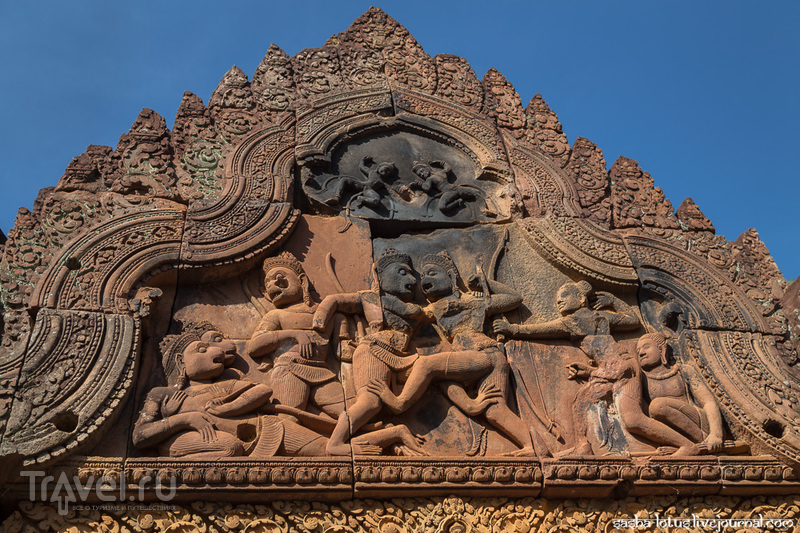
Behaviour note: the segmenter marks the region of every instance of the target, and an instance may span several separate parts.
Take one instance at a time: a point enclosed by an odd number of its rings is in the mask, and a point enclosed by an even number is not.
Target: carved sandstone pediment
[[[403,27],[373,7],[342,34],[290,58],[273,44],[251,79],[235,66],[225,75],[207,103],[186,92],[171,132],[157,113],[145,108],[116,148],[91,146],[68,166],[57,187],[41,191],[32,211],[21,209],[0,261],[0,436],[7,500],[26,496],[21,470],[67,471],[79,476],[112,476],[152,492],[159,479],[177,479],[179,500],[189,501],[202,491],[225,498],[276,499],[473,495],[558,498],[680,493],[795,492],[800,464],[800,372],[797,367],[797,299],[753,230],[728,242],[689,198],[676,210],[636,161],[620,157],[609,170],[597,146],[582,137],[569,146],[557,117],[538,94],[525,109],[510,83],[493,68],[480,81],[465,60],[454,56],[429,57]]]

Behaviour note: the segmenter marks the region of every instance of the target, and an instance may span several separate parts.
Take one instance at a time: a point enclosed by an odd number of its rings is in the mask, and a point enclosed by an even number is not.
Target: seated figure
[[[723,434],[722,417],[716,399],[694,367],[669,362],[667,355],[668,347],[666,337],[659,333],[648,333],[640,338],[637,344],[636,375],[621,387],[617,395],[617,401],[623,425],[630,433],[644,438],[655,443],[677,448],[673,456],[692,456],[718,452],[723,448]]]
[[[242,415],[256,416],[257,409],[269,402],[272,391],[268,386],[243,380],[239,373],[229,368],[235,360],[235,346],[215,331],[197,332],[189,330],[165,346],[164,366],[170,386],[153,388],[147,396],[133,431],[133,443],[140,448],[155,447],[161,456],[207,459],[245,455],[245,442],[239,438]]]

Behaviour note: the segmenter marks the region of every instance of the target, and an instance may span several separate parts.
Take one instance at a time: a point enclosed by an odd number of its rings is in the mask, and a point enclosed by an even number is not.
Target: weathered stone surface
[[[665,513],[671,501],[651,495],[694,495],[699,505],[740,505],[743,513],[756,513],[754,501],[709,496],[796,493],[800,457],[799,282],[788,285],[754,229],[729,242],[688,197],[676,210],[637,161],[621,157],[608,169],[601,149],[581,136],[569,145],[557,116],[537,94],[524,110],[511,82],[493,68],[479,81],[465,59],[451,55],[428,56],[404,27],[373,7],[344,32],[291,58],[273,44],[251,78],[233,66],[207,101],[185,92],[171,132],[161,116],[145,108],[115,148],[91,146],[68,165],[57,187],[42,190],[31,211],[21,209],[0,258],[0,452],[9,489],[0,497],[15,513],[5,527],[140,529],[247,528],[341,531],[520,528],[530,530],[577,527],[607,529],[646,504]],[[73,513],[64,519],[46,505],[14,503],[28,493],[19,469],[35,467],[47,472],[120,480],[155,502],[159,480],[175,479],[180,503],[212,498],[232,504],[189,504],[158,515]],[[565,497],[618,498],[614,504],[554,502]],[[286,499],[343,502],[326,505],[266,503]],[[684,517],[694,505],[682,499],[669,513]],[[786,511],[797,503],[788,498],[768,504]],[[385,499],[381,502],[345,502],[352,497]]]

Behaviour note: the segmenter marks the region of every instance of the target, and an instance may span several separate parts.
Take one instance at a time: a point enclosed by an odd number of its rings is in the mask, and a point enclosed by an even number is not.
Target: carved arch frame
[[[469,151],[483,173],[515,186],[539,208],[525,216],[515,212],[515,222],[524,227],[534,248],[558,267],[612,287],[640,287],[675,298],[686,311],[689,331],[682,339],[687,353],[696,360],[728,416],[753,439],[755,449],[775,454],[793,467],[800,467],[800,450],[798,385],[782,380],[776,352],[764,339],[770,331],[742,291],[708,265],[702,265],[683,251],[656,238],[607,230],[581,217],[575,188],[562,169],[544,154],[498,129],[492,120],[436,96],[407,89],[394,92],[382,89],[332,96],[278,123],[251,133],[236,148],[225,165],[225,188],[216,203],[189,208],[163,201],[155,211],[143,207],[117,219],[105,221],[65,245],[46,270],[33,293],[31,308],[36,310],[35,326],[20,366],[23,375],[9,413],[11,422],[4,433],[2,455],[16,457],[20,463],[48,465],[96,443],[119,415],[131,391],[139,356],[141,323],[146,314],[130,305],[138,290],[164,272],[177,269],[185,280],[214,279],[213,269],[225,265],[244,270],[286,242],[300,213],[293,205],[295,162],[324,161],[336,146],[357,132],[402,127],[422,130],[457,141]],[[578,474],[569,464],[526,462],[483,461],[493,473],[484,479],[475,469],[456,475],[464,466],[416,461],[399,461],[416,465],[422,481],[429,472],[431,483],[495,483],[515,467],[526,473],[517,482],[538,484],[544,478],[569,480]],[[382,483],[391,478],[398,465],[366,466],[356,473],[357,483]],[[586,475],[584,481],[611,476],[647,479],[646,470],[624,473],[626,466],[609,464]],[[32,413],[66,401],[82,407],[75,420],[55,412],[26,425]],[[53,381],[67,385],[43,397],[37,393],[38,385]],[[73,374],[62,378],[59,369],[64,361],[74,361]],[[331,483],[350,483],[351,479],[332,473]],[[783,429],[776,435],[774,421]],[[334,468],[320,464],[309,468]]]

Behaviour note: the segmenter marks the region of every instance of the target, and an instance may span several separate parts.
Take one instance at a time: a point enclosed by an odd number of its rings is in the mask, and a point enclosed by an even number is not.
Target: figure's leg
[[[590,382],[581,387],[578,391],[572,404],[572,408],[571,427],[574,440],[574,445],[558,454],[559,456],[574,455],[582,456],[593,454],[593,450],[588,438],[588,410],[591,405],[607,397],[611,392],[610,385],[606,383]]]
[[[350,448],[347,443],[351,437],[355,433],[381,411],[382,405],[378,397],[365,388],[359,390],[354,404],[340,414],[327,446],[327,454],[341,456],[350,454]]]
[[[370,188],[365,188],[361,194],[360,202],[364,205],[373,209],[377,208],[380,204],[381,200],[381,196],[374,190]]]
[[[377,446],[383,449],[395,443],[401,443],[407,452],[411,452],[412,455],[429,455],[422,449],[423,439],[412,434],[408,428],[404,425],[400,425],[382,429],[361,435],[352,439],[352,443],[359,446],[368,445]]]
[[[388,387],[381,387],[379,383],[373,382],[370,389],[378,395],[387,407],[396,414],[404,412],[420,399],[433,379],[447,379],[462,382],[473,382],[489,371],[492,365],[484,353],[476,351],[459,351],[457,352],[444,352],[420,357],[414,364],[402,391],[399,395],[394,395]]]
[[[292,373],[291,369],[291,365],[299,364],[294,362],[286,363],[282,363],[279,359],[274,368],[272,376],[273,390],[273,396],[279,403],[302,410],[306,409],[310,393],[310,388],[308,384]]]
[[[235,457],[244,455],[244,447],[242,441],[227,433],[216,431],[214,440],[210,442],[204,441],[200,433],[195,431],[189,431],[180,434],[171,440],[168,446],[170,457],[177,457],[195,460],[213,460],[225,457]]]
[[[486,410],[485,415],[490,424],[499,430],[521,448],[513,454],[517,455],[535,455],[532,438],[527,426],[520,418],[511,411],[504,401],[500,403],[494,404]]]
[[[384,363],[371,354],[369,344],[362,343],[356,349],[353,355],[354,380],[357,392],[354,404],[341,412],[327,446],[327,454],[341,456],[350,454],[351,450],[347,443],[353,435],[381,411],[382,407],[381,399],[369,390],[367,385],[372,381],[388,386],[391,375],[391,369]]]
[[[677,429],[686,435],[692,440],[697,443],[703,441],[703,436],[701,428],[701,417],[698,409],[684,401],[676,398],[658,398],[651,401],[649,408],[650,415],[655,419]]]
[[[318,407],[322,412],[334,418],[338,418],[345,407],[344,390],[340,382],[334,381],[330,381],[312,389],[311,396],[312,403]]]
[[[340,202],[344,192],[346,188],[353,185],[355,180],[351,178],[344,177],[339,179],[335,186],[334,191],[334,195],[326,200],[325,199],[325,204],[333,206]]]

